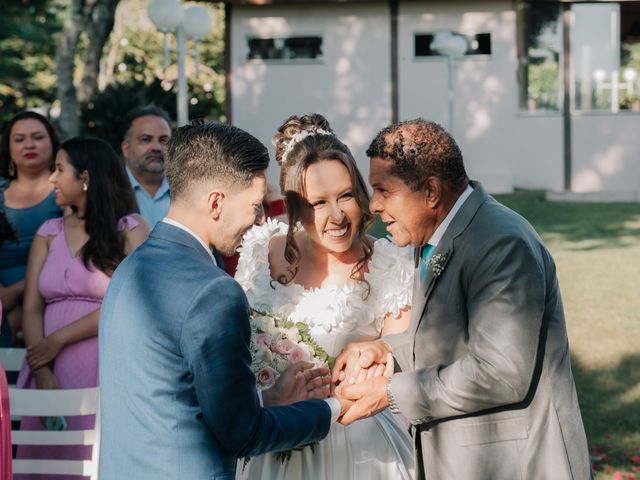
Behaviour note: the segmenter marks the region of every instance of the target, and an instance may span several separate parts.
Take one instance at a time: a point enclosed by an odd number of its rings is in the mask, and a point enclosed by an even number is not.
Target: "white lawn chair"
[[[92,480],[97,480],[98,474],[99,441],[100,433],[99,402],[99,387],[92,388],[57,390],[45,390],[9,388],[10,407],[12,416],[36,416],[40,417],[51,416],[96,415],[96,422],[94,430],[72,431],[28,431],[12,430],[12,444],[17,445],[89,445],[93,446],[91,460],[45,460],[13,459],[13,474],[60,474],[88,476]]]

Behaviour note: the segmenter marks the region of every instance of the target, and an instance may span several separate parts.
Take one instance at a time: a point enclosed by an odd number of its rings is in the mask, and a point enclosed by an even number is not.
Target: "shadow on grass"
[[[583,419],[591,451],[605,454],[605,458],[597,461],[601,466],[608,465],[614,469],[629,470],[633,467],[631,457],[640,454],[640,392],[630,392],[640,384],[640,353],[625,357],[619,364],[609,368],[595,369],[585,369],[575,357],[572,362],[574,375]]]
[[[519,213],[529,221],[546,241],[560,241],[576,243],[571,249],[576,250],[591,250],[609,246],[626,246],[633,243],[633,237],[640,238],[640,204],[634,203],[590,203],[550,202],[545,199],[544,192],[523,190],[507,195],[495,195],[497,200]]]

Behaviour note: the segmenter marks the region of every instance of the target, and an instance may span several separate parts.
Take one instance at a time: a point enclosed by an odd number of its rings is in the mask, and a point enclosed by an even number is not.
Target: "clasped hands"
[[[332,381],[335,386],[334,393],[335,397],[339,399],[343,407],[339,421],[344,425],[348,425],[359,419],[372,416],[388,407],[387,386],[394,372],[394,362],[390,346],[381,340],[368,342],[352,343],[347,346],[336,359],[332,374]]]
[[[345,426],[361,418],[372,416],[388,407],[387,392],[387,385],[394,372],[394,363],[390,348],[384,341],[379,340],[370,342],[350,343],[336,359],[331,376],[328,368],[314,368],[312,363],[300,362],[289,367],[279,378],[273,387],[263,391],[264,405],[284,405],[311,398],[325,398],[332,394],[340,403],[341,409],[339,421]]]
[[[27,348],[27,354],[26,358],[31,370],[35,371],[51,363],[56,357],[64,345],[58,338],[55,331],[54,333],[42,339],[36,344]]]

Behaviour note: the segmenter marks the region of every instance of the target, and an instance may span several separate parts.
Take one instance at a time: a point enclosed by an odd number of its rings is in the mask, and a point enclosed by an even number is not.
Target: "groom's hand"
[[[313,369],[314,364],[307,362],[298,362],[285,370],[272,388],[263,391],[263,401],[265,406],[269,406],[286,405],[300,401],[311,399],[320,399],[328,397],[330,393],[330,370],[326,367]]]
[[[389,379],[385,376],[380,376],[358,384],[341,386],[337,389],[341,397],[349,401],[355,402],[339,420],[341,424],[348,425],[359,419],[372,416],[378,413],[388,407],[387,386]]]
[[[350,343],[340,354],[337,358],[333,367],[332,382],[336,383],[344,381],[350,385],[374,376],[379,375],[385,370],[383,369],[374,368],[371,372],[367,371],[363,373],[363,369],[370,369],[374,364],[387,365],[390,357],[391,349],[387,343],[381,340],[370,342]]]

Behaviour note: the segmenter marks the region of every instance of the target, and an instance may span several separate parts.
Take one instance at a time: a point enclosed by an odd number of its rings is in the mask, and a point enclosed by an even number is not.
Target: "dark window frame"
[[[278,36],[269,37],[263,36],[247,36],[247,42],[248,51],[245,61],[252,62],[287,63],[304,63],[311,62],[318,63],[323,61],[324,57],[323,47],[324,39],[322,35],[311,34],[309,35],[294,35],[278,37]]]
[[[469,47],[463,56],[467,57],[490,56],[493,54],[492,49],[491,32],[483,32],[475,34],[458,34],[466,36],[469,42]],[[431,50],[431,44],[437,32],[413,32],[413,45],[414,59],[420,59],[438,57],[444,56]],[[472,49],[473,41],[479,42],[478,48]]]

